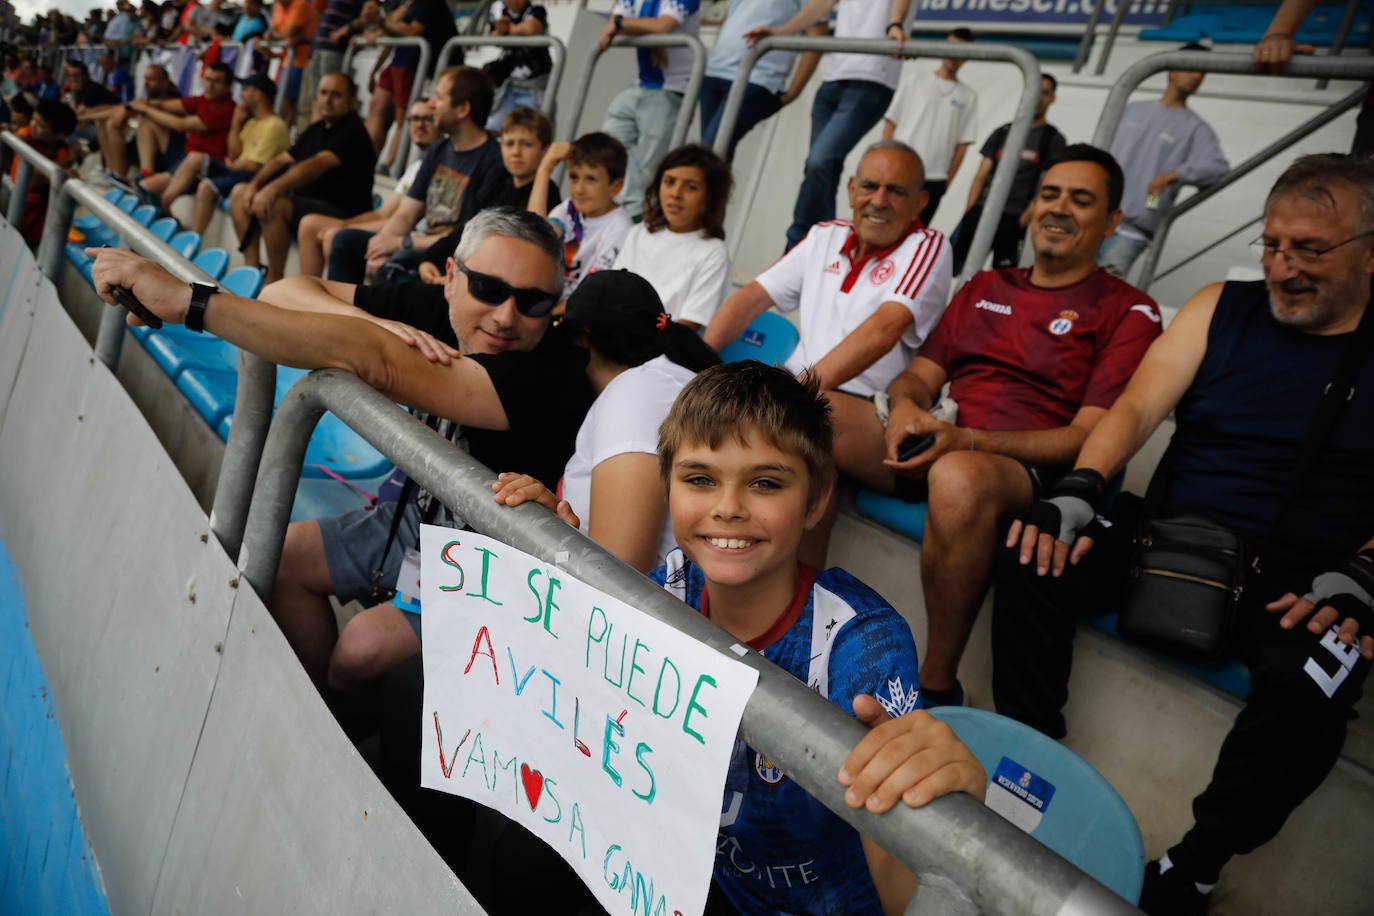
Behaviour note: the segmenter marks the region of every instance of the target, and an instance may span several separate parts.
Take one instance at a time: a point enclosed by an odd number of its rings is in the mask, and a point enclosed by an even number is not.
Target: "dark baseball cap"
[[[242,77],[237,79],[239,83],[245,86],[250,86],[270,97],[275,97],[277,89],[276,85],[266,74],[260,73],[254,73],[246,77]]]

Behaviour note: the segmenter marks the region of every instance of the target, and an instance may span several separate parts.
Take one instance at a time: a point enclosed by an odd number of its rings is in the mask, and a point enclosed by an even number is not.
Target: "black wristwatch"
[[[623,27],[623,15],[616,14],[612,18],[615,33],[621,32]]]
[[[204,333],[204,319],[209,297],[219,292],[217,286],[198,283],[191,283],[191,296],[184,322],[185,327],[189,330],[199,333]]]

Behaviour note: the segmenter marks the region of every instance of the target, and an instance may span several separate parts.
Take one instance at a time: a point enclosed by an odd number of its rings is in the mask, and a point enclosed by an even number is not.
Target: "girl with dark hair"
[[[640,274],[655,287],[668,313],[678,322],[694,329],[707,325],[727,293],[730,276],[730,258],[724,243],[724,216],[733,181],[729,164],[704,145],[690,144],[669,152],[659,165],[644,201],[643,222],[628,233],[614,266]]]
[[[609,270],[587,275],[569,299],[562,327],[589,352],[587,373],[598,395],[577,434],[575,452],[566,467],[560,489],[561,501],[529,475],[502,473],[494,487],[497,501],[512,506],[533,499],[578,526],[577,512],[586,520],[585,531],[593,540],[643,573],[657,567],[675,544],[668,524],[666,494],[658,471],[657,446],[658,428],[681,389],[701,370],[719,362],[718,356],[690,329],[670,319],[652,285],[629,271]]]

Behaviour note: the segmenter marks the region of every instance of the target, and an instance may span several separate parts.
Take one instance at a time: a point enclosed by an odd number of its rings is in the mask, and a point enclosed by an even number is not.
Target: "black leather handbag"
[[[1118,630],[1125,637],[1153,649],[1202,662],[1219,662],[1227,651],[1250,566],[1249,550],[1238,534],[1199,515],[1177,515],[1149,519],[1135,537],[1125,599],[1118,618]]]
[[[1320,403],[1269,532],[1262,543],[1249,546],[1239,534],[1200,515],[1160,513],[1170,468],[1172,447],[1164,455],[1147,491],[1144,523],[1134,538],[1131,563],[1117,627],[1124,637],[1158,651],[1199,662],[1218,663],[1226,657],[1236,626],[1236,617],[1249,573],[1257,571],[1264,548],[1280,529],[1283,518],[1310,476],[1321,452],[1340,421],[1354,390],[1354,382],[1374,340],[1374,284],[1371,280],[1371,302],[1344,351],[1341,362]]]

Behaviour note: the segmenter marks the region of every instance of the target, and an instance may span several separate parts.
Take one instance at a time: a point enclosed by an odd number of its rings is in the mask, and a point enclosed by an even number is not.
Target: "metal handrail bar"
[[[527,36],[460,35],[448,40],[440,50],[434,70],[436,75],[446,69],[456,49],[464,47],[492,46],[501,47],[545,47],[549,49],[552,64],[540,109],[552,120],[556,103],[556,96],[566,64],[566,47],[562,41],[550,35]]]
[[[485,22],[489,10],[494,0],[481,0],[464,24],[465,28],[459,33],[468,36],[476,36],[480,34],[480,30]]]
[[[1174,221],[1217,195],[1281,153],[1309,136],[1347,111],[1361,104],[1368,90],[1361,86],[1344,98],[1290,131],[1227,172],[1221,179],[1181,201],[1177,201],[1163,216],[1147,249],[1138,282],[1139,289],[1147,289],[1157,277],[1154,272],[1162,253],[1163,243]],[[1227,240],[1227,236],[1170,268],[1167,274]]]
[[[1129,8],[1133,0],[1116,0],[1116,9],[1108,29],[1103,48],[1096,66],[1094,73],[1099,76],[1103,75],[1109,59],[1113,50],[1116,38]],[[1101,6],[1106,0],[1098,0],[1098,5]]]
[[[1251,228],[1253,226],[1264,221],[1266,217],[1262,214],[1238,226],[1238,227],[1174,264],[1167,269],[1153,276],[1152,281],[1161,279],[1173,273]]]
[[[1141,59],[1124,70],[1107,94],[1092,143],[1109,150],[1130,95],[1146,78],[1161,71],[1176,70],[1256,75],[1251,55],[1192,51],[1167,51]],[[1305,136],[1310,125],[1324,125],[1351,106],[1351,99],[1362,95],[1358,92],[1343,99],[1304,125],[1282,137],[1241,165],[1231,170],[1216,183],[1172,207],[1154,234],[1137,285],[1147,291],[1169,226],[1177,216],[1211,197],[1206,191],[1216,187],[1217,191],[1233,182],[1232,175],[1244,168],[1244,175]],[[1294,56],[1283,73],[1267,75],[1280,78],[1329,78],[1368,80],[1374,77],[1374,58]]]
[[[5,131],[0,133],[0,144],[21,158],[14,177],[7,215],[8,222],[15,227],[21,226],[24,205],[35,169],[47,178],[54,188],[66,179],[66,174],[62,167],[45,156],[14,133]]]
[[[246,521],[254,481],[272,413],[277,366],[245,350],[240,351],[235,413],[222,461],[210,518],[211,529],[231,557],[236,557]],[[103,197],[102,193],[80,179],[67,180],[61,187],[61,200],[67,202],[56,249],[59,260],[75,202],[81,204],[119,234],[129,248],[153,260],[185,282],[214,284],[215,280]],[[113,371],[117,365],[125,325],[123,309],[105,308],[96,342],[96,355]],[[49,233],[53,227],[50,204]]]
[[[414,87],[422,87],[428,77],[432,53],[429,42],[420,36],[388,36],[374,39],[370,39],[360,35],[351,39],[345,52],[341,68],[344,73],[350,73],[352,61],[357,47],[364,46],[401,47],[418,47],[420,51],[414,83]],[[404,171],[408,162],[410,142],[409,131],[402,126],[400,130],[399,145],[391,167],[391,176],[398,178]]]
[[[740,64],[725,102],[716,138],[716,151],[723,156],[741,110],[749,76],[761,55],[775,50],[876,54],[901,57],[956,58],[1010,63],[1020,69],[1023,80],[1021,95],[1000,157],[995,167],[985,206],[974,234],[965,264],[970,270],[977,270],[990,249],[995,230],[1008,197],[1039,99],[1041,84],[1041,71],[1036,57],[1024,48],[1007,45],[921,40],[907,40],[898,52],[892,41],[871,39],[838,39],[830,37],[789,37],[768,36],[747,51]]]
[[[1338,56],[1343,52],[1348,35],[1352,27],[1362,0],[1348,0],[1347,4],[1328,52],[1332,56]],[[1327,79],[1320,79],[1314,87],[1320,90],[1327,88]]]
[[[881,816],[847,807],[836,775],[844,759],[866,732],[864,726],[753,651],[742,660],[759,672],[758,685],[744,712],[740,734],[749,745],[767,755],[819,801],[879,843],[920,877],[920,886],[907,914],[963,914],[981,911],[1013,914],[1138,913],[1134,907],[1013,825],[965,795],[945,796],[917,811],[901,805]],[[736,640],[552,514],[530,505],[510,509],[496,504],[490,493],[495,474],[348,372],[321,369],[299,380],[287,393],[269,432],[243,543],[241,569],[245,580],[263,596],[270,595],[306,447],[316,421],[326,409],[374,445],[407,474],[457,512],[474,528],[551,563],[734,659]]]
[[[1105,0],[1095,0],[1083,32],[1076,55],[1070,71],[1075,74],[1079,73],[1086,64],[1090,54],[1091,45],[1095,38],[1097,30],[1105,4]]]
[[[653,35],[619,36],[612,39],[609,47],[634,49],[688,47],[693,55],[692,66],[669,146],[675,148],[684,143],[694,114],[704,77],[707,55],[704,47],[696,35],[673,33]],[[577,129],[590,89],[596,66],[603,53],[598,46],[592,48],[565,129],[557,131],[556,135],[567,141],[578,136]]]

